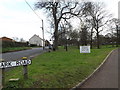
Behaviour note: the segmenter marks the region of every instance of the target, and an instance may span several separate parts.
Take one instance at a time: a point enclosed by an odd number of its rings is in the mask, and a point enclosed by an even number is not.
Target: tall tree
[[[50,17],[52,20],[53,18],[54,30],[54,39],[53,46],[54,50],[58,49],[58,37],[59,39],[58,31],[59,23],[60,23],[62,19],[70,19],[71,17],[79,15],[81,11],[80,9],[81,9],[79,5],[80,5],[79,3],[74,1],[75,2],[71,2],[63,0],[59,0],[56,2],[57,1],[53,2],[49,1],[50,0],[46,1],[46,0],[43,2],[40,1],[36,2],[35,7],[37,8],[46,10],[46,11]]]
[[[81,28],[80,35],[80,36],[81,45],[87,45],[87,41],[88,33],[87,29],[88,29],[86,25],[83,24]]]
[[[76,29],[74,30],[70,30],[69,33],[70,44],[72,45],[79,45],[79,41],[78,38],[80,38],[80,35],[78,30]],[[78,47],[79,47],[80,46],[78,46]]]
[[[93,22],[92,23],[94,24],[92,24],[96,32],[97,40],[97,47],[99,50],[100,46],[99,34],[103,29],[103,27],[107,24],[110,19],[111,15],[109,13],[108,15],[108,11],[107,13],[104,6],[104,3],[98,2],[85,2],[83,5],[83,13],[85,16],[89,16],[91,20],[92,17]]]
[[[72,26],[70,22],[66,20],[65,20],[62,22],[61,20],[60,25],[58,34],[59,38],[59,44],[61,45],[65,45],[66,47],[66,35],[69,39],[69,31],[72,30]]]
[[[85,35],[86,39],[84,40],[83,41],[83,42],[86,41],[86,44],[84,44],[85,46],[88,42],[89,41],[90,41],[90,45],[92,49],[93,37],[93,33],[94,33],[93,29],[94,27],[92,18],[89,18],[91,17],[84,15],[86,16],[82,15],[84,16],[80,17],[80,22],[84,25],[80,28],[83,29],[81,33],[81,39],[82,37],[82,32],[85,33],[86,37]],[[84,30],[84,31],[83,32],[83,30]]]
[[[116,18],[113,18],[112,20],[116,28],[115,31],[116,29],[116,46],[117,48],[120,43],[120,20]]]
[[[111,32],[111,37],[112,47],[114,47],[116,39],[116,33],[115,35],[116,31],[116,27],[115,20],[116,22],[115,18],[112,18],[109,23],[108,26],[108,30],[107,30],[110,34]]]

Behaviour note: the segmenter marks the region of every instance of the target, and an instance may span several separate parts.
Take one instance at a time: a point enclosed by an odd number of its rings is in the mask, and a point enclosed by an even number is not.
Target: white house
[[[32,36],[29,40],[29,44],[34,44],[38,46],[42,46],[43,45],[42,42],[43,44],[43,39],[42,39],[37,35],[36,34]]]

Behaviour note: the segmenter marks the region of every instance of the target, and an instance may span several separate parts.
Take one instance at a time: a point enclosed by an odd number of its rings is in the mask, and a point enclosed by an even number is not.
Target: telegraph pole
[[[43,37],[43,51],[45,47],[44,40],[44,28],[43,19],[40,18],[40,17],[34,10],[26,0],[25,1],[26,3],[34,13],[34,15],[35,13],[37,17],[41,20],[42,20],[42,25],[41,29],[42,27]]]
[[[45,49],[44,40],[44,27],[43,18],[42,20],[42,27],[43,39],[43,51]]]
[[[118,47],[119,41],[119,40],[118,36],[119,38],[118,33],[118,25],[116,25],[117,37],[116,43],[116,47]]]

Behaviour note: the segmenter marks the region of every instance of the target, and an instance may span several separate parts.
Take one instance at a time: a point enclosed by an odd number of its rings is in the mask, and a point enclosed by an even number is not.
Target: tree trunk
[[[56,6],[54,6],[52,10],[53,10],[53,14],[54,22],[54,28],[55,26],[54,30],[55,28],[54,35],[54,40],[53,47],[53,51],[56,51],[58,48],[58,26],[59,22],[56,15],[57,13],[57,3]]]
[[[112,36],[111,40],[112,38],[112,47],[114,47],[113,35]]]
[[[78,50],[80,46],[79,40],[78,43]]]
[[[66,40],[66,51],[68,51],[67,44],[67,37]]]
[[[100,45],[99,38],[99,33],[97,29],[97,48],[100,49]]]
[[[58,48],[58,25],[55,25],[55,29],[54,36],[54,42],[53,51],[56,51]]]
[[[90,45],[91,49],[93,48],[92,45],[93,47],[92,42],[93,42],[92,38],[93,32],[93,27],[91,30],[91,35],[90,39],[91,37],[90,41]]]

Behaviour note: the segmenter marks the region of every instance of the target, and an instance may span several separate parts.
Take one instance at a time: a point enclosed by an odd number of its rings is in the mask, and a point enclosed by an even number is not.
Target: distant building
[[[47,39],[45,42],[45,46],[49,46],[50,44],[50,43]]]
[[[38,46],[42,46],[43,39],[42,39],[37,35],[36,34],[32,36],[29,40],[29,44],[34,44]]]
[[[1,37],[0,40],[3,41],[9,41],[14,42],[14,40],[10,38],[6,37]]]

